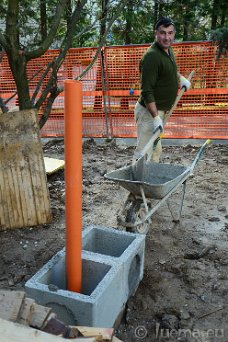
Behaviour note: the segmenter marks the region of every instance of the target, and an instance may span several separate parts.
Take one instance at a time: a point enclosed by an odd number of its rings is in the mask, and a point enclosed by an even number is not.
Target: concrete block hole
[[[120,257],[123,253],[132,243],[135,239],[135,236],[125,235],[118,234],[113,232],[113,230],[102,230],[94,228],[90,232],[85,238],[83,242],[83,250],[104,255],[107,255],[113,257]]]
[[[111,266],[106,264],[100,263],[96,261],[90,260],[82,259],[82,289],[81,294],[85,295],[90,296],[111,268]],[[50,268],[41,278],[40,276],[39,282],[47,286],[48,284],[49,290],[59,290],[57,289],[66,290],[67,288],[66,284],[65,265],[65,257],[58,260],[59,261]]]

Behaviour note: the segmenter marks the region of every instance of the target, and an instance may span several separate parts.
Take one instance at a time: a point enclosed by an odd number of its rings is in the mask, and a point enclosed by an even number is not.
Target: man
[[[180,86],[188,90],[191,84],[187,79],[178,73],[174,55],[171,47],[176,33],[175,25],[170,18],[162,18],[155,24],[155,42],[145,53],[140,62],[141,95],[135,107],[135,118],[137,126],[137,145],[134,156],[134,159],[138,159],[142,156],[141,152],[152,136],[154,131],[159,127],[162,132],[163,129],[163,122],[165,114],[170,110],[176,99],[178,88],[178,76],[180,79]],[[159,139],[153,152],[151,160],[158,163],[162,150],[161,141]]]

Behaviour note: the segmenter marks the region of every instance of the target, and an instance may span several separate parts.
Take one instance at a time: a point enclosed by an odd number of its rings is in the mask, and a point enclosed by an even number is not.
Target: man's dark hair
[[[155,26],[155,30],[157,30],[162,24],[165,27],[170,27],[168,26],[173,25],[175,29],[175,25],[174,23],[170,18],[164,17],[162,18],[161,18],[156,22]]]

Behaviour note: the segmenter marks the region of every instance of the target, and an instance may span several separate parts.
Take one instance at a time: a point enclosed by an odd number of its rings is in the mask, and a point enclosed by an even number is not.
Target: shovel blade
[[[135,181],[142,181],[143,177],[144,169],[145,157],[143,157],[145,156],[141,157],[132,165],[133,177]]]

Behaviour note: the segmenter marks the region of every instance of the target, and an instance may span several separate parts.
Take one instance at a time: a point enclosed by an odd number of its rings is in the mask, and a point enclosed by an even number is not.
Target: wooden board
[[[112,328],[102,328],[94,327],[80,326],[76,326],[76,327],[80,332],[83,336],[88,337],[94,337],[102,339],[100,340],[110,341],[112,340],[114,329]]]
[[[49,196],[44,162],[42,148],[40,139],[36,113],[34,110],[27,110],[25,111],[18,111],[11,113],[2,113],[0,116],[0,229],[15,228],[37,225],[47,223],[51,221],[51,216]]]
[[[25,293],[23,291],[19,291],[13,292],[4,290],[0,290],[0,318],[16,322],[19,317],[22,305],[25,297]]]
[[[1,319],[0,320],[0,338],[1,342],[62,342],[67,341],[67,339],[46,333],[39,330],[28,327],[15,323]],[[96,338],[73,338],[68,340],[74,342],[96,342]]]
[[[33,314],[32,317],[30,321],[30,326],[33,326],[31,327],[42,329],[42,328],[45,324],[48,317],[52,310],[50,308],[43,306],[39,305],[35,303],[34,308]]]
[[[57,171],[64,168],[65,162],[64,160],[55,159],[55,158],[44,157],[44,161],[46,173],[48,174],[52,174]]]
[[[40,342],[64,341],[68,340],[78,342],[118,342],[123,342],[113,336],[114,330],[113,328],[109,328],[81,326],[69,326],[57,319],[56,314],[51,310],[53,309],[37,304],[33,299],[25,297],[25,292],[19,291],[0,290],[0,342],[21,342],[27,341],[31,342],[35,341]]]
[[[35,300],[29,298],[25,298],[23,304],[21,311],[20,316],[18,320],[18,323],[29,326],[32,319],[33,314],[35,309]]]

